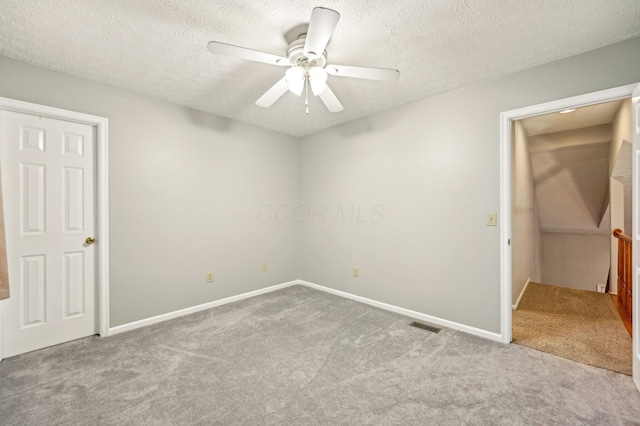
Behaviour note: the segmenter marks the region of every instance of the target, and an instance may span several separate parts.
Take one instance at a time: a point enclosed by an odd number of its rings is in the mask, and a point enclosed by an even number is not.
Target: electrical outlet
[[[214,278],[214,273],[211,271],[210,271],[206,273],[206,283],[213,282]]]
[[[487,215],[486,222],[486,226],[497,226],[497,213],[488,213]]]
[[[358,267],[354,267],[353,270],[353,277],[359,277],[359,271]]]
[[[268,264],[265,262],[264,264],[263,262],[261,268],[262,272],[266,272],[268,269]]]

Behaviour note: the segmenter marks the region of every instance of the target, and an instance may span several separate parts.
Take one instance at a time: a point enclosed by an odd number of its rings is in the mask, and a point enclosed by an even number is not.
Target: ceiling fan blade
[[[285,77],[284,77],[276,83],[256,101],[256,105],[261,106],[259,107],[267,108],[274,104],[276,101],[286,93],[288,89],[288,85],[286,81]]]
[[[400,74],[399,70],[391,69],[374,68],[353,66],[335,65],[327,65],[326,68],[328,74],[335,76],[348,77],[366,79],[384,81],[394,81],[398,79]]]
[[[223,55],[240,58],[252,61],[274,65],[283,66],[290,66],[289,60],[287,58],[251,49],[241,47],[213,41],[208,43],[207,48],[210,53]]]
[[[327,86],[325,90],[321,92],[318,96],[320,97],[322,101],[330,112],[341,112],[344,108],[331,89]]]
[[[303,51],[304,55],[311,59],[321,57],[331,37],[340,17],[339,13],[330,9],[320,7],[316,7],[312,11],[311,19],[307,30],[306,39]]]

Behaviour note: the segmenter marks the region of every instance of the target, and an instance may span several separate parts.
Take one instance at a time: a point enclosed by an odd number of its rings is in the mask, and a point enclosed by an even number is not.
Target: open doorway
[[[612,244],[612,230],[624,226],[625,205],[630,206],[627,213],[628,233],[631,234],[631,157],[621,154],[631,138],[631,99],[627,98],[520,119],[513,122],[512,149],[512,264],[513,342],[580,362],[630,375],[632,371],[632,340],[614,303],[617,287],[606,284],[616,282],[617,274],[610,279],[611,265],[617,265],[617,256],[611,257],[617,246]],[[629,190],[620,189],[627,185]]]
[[[633,180],[631,201],[633,218],[632,241],[636,246],[640,246],[640,223],[637,219],[640,215],[640,143],[640,84],[635,83],[628,85],[516,109],[500,113],[500,214],[502,219],[500,227],[500,335],[503,342],[509,344],[512,340],[512,311],[513,307],[512,288],[512,249],[511,245],[512,231],[512,193],[511,182],[512,170],[511,166],[513,121],[520,119],[548,113],[558,112],[564,109],[582,107],[631,97],[632,107],[632,174]],[[633,382],[640,390],[640,340],[636,331],[633,335]],[[637,331],[639,322],[640,298],[636,297],[633,300],[633,314],[632,325]],[[640,250],[634,250],[631,260],[632,271],[640,271]],[[638,274],[634,272],[632,281],[633,293],[638,294]]]

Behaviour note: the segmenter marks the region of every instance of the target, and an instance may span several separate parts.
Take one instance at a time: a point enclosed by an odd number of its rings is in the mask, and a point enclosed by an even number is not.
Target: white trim
[[[552,101],[508,111],[502,112],[501,117],[506,116],[511,120],[517,120],[529,117],[534,116],[561,111],[565,109],[576,108],[623,99],[631,97],[633,90],[638,83],[627,85],[603,90],[567,98]]]
[[[107,336],[109,331],[109,213],[108,140],[108,119],[106,118],[22,101],[13,99],[0,97],[0,110],[4,110],[68,121],[89,125],[96,128],[96,176],[97,224],[98,228],[96,268],[97,299],[97,320],[98,331],[101,336]]]
[[[639,156],[640,152],[640,83],[634,89],[632,95],[632,153],[632,243],[635,247],[640,239],[640,160]],[[632,307],[632,329],[637,330],[633,333],[632,340],[633,353],[632,374],[633,382],[640,392],[640,339],[638,331],[640,327],[640,288],[639,284],[640,272],[640,250],[636,247],[632,252],[632,292],[633,296]]]
[[[500,334],[495,333],[451,321],[437,317],[382,302],[334,289],[302,280],[298,280],[298,284],[300,284],[314,289],[329,293],[386,310],[441,326],[453,329],[495,341],[502,341]]]
[[[532,116],[555,112],[570,108],[580,107],[631,97],[633,90],[638,84],[632,84],[567,98],[504,112],[500,113],[500,211],[502,217],[500,235],[500,258],[501,264],[500,268],[501,274],[500,280],[501,320],[501,341],[508,343],[512,341],[512,253],[509,241],[512,235],[511,192],[511,179],[512,175],[511,154],[512,145],[511,134],[512,121]]]
[[[297,285],[301,285],[348,299],[363,303],[437,325],[457,330],[495,341],[501,341],[501,335],[491,332],[429,315],[370,299],[327,287],[302,280],[295,280],[222,299],[163,314],[114,327],[109,329],[109,334],[113,335],[147,326],[212,308],[234,302]]]
[[[515,310],[517,310],[523,296],[530,282],[531,278],[529,277],[526,282],[517,299],[515,304],[512,305],[512,309]]]
[[[108,146],[108,120],[104,118],[104,122],[96,124],[96,136],[97,140],[96,149],[96,172],[97,192],[96,196],[98,213],[97,264],[96,276],[98,283],[97,297],[99,309],[98,315],[99,333],[101,337],[107,337],[109,334],[110,322],[110,300],[109,285],[110,281],[109,270],[109,225],[110,221],[109,216],[109,166],[108,155],[109,151]]]
[[[108,333],[112,335],[132,330],[154,324],[194,313],[249,298],[299,284],[299,281],[290,281],[284,283],[237,295],[174,311],[110,328]]]
[[[500,235],[500,273],[501,279],[500,283],[501,287],[500,293],[501,335],[503,343],[510,343],[512,331],[512,312],[511,308],[512,296],[512,252],[511,248],[512,224],[511,186],[511,157],[512,143],[511,139],[512,129],[512,120],[508,113],[500,113],[500,120],[500,214],[501,218]]]

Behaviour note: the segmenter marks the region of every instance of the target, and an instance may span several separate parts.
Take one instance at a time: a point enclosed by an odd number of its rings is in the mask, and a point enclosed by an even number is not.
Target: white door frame
[[[638,84],[637,83],[544,103],[500,113],[500,210],[502,226],[500,228],[500,271],[501,341],[505,343],[510,343],[512,339],[512,250],[510,242],[512,235],[512,199],[511,192],[512,166],[511,161],[512,143],[512,121],[543,114],[557,112],[565,109],[581,107],[630,97]],[[634,269],[639,266],[634,264]],[[634,329],[638,324],[633,324]]]
[[[104,337],[109,335],[109,215],[108,160],[108,119],[106,118],[32,103],[0,97],[0,110],[4,110],[85,124],[96,128],[96,180],[97,248],[96,270],[97,298],[96,308],[98,329],[100,336]],[[2,314],[3,301],[0,301],[0,361],[3,357]],[[6,206],[7,200],[4,200]]]

